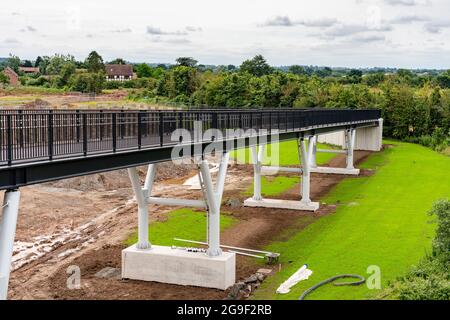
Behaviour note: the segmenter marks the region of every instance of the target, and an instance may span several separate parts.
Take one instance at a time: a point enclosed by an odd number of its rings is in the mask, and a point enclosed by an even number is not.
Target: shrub
[[[417,266],[412,267],[410,271],[404,276],[397,279],[390,287],[394,298],[404,300],[450,300],[450,204],[450,200],[444,199],[436,201],[428,214],[436,217],[437,227],[435,236],[432,247],[432,254],[421,260]]]
[[[436,202],[435,203],[429,213],[431,215],[437,217],[437,224],[436,235],[433,241],[433,254],[436,256],[448,266],[450,262],[450,201],[442,199]]]
[[[88,93],[100,93],[103,87],[105,82],[104,75],[101,73],[82,73],[74,75],[71,79],[71,87],[73,90]]]
[[[445,271],[441,263],[437,260],[430,257],[425,258],[419,264],[411,269],[405,277],[399,279],[399,280],[394,287],[395,297],[401,300],[450,300],[450,285],[448,271]]]
[[[118,89],[122,88],[122,83],[119,81],[106,81],[105,84],[105,89],[111,90],[114,89]]]
[[[45,77],[41,76],[36,79],[34,79],[32,78],[26,81],[26,85],[31,86],[42,86],[47,83],[48,83],[48,81]]]
[[[424,135],[418,138],[418,143],[426,147],[431,147],[433,139],[432,138],[430,135]]]

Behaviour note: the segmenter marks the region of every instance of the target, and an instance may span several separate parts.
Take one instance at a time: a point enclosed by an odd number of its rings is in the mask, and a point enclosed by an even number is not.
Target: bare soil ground
[[[127,97],[128,93],[126,90],[116,90],[110,93],[104,94],[100,94],[94,97],[87,95],[74,92],[61,93],[57,94],[25,93],[16,92],[7,93],[1,90],[0,91],[0,106],[9,107],[23,107],[32,109],[35,108],[47,108],[51,107],[60,108],[74,108],[87,103],[92,106],[99,105],[108,104],[115,102],[118,106],[124,103],[124,99]]]
[[[107,266],[120,268],[123,242],[137,227],[137,210],[125,171],[112,172],[22,188],[21,206],[16,239],[13,267],[10,283],[9,298],[16,299],[224,299],[228,293],[218,290],[138,281],[97,278],[94,274]],[[284,210],[239,207],[231,208],[224,205],[221,209],[234,217],[239,221],[221,234],[221,243],[231,245],[257,249],[275,240],[283,239],[300,230],[319,217],[334,212],[335,207],[324,205],[315,213]],[[194,166],[176,167],[171,164],[159,165],[155,194],[167,197],[200,198],[201,194],[182,185],[183,181],[195,173]],[[253,174],[252,167],[248,165],[232,165],[228,172],[223,203],[230,199],[238,199],[242,202],[247,197],[241,194],[252,184]],[[311,189],[312,200],[317,200],[345,177],[340,175],[312,174]],[[245,278],[261,267],[254,259],[238,256],[237,263],[237,279]],[[67,290],[67,268],[72,264],[81,268],[81,290]],[[164,220],[171,208],[151,205],[149,209],[150,221]],[[299,199],[299,185],[279,197],[285,199]],[[345,157],[339,154],[329,165],[340,167],[345,166]],[[356,164],[368,156],[370,152],[355,152]],[[298,219],[305,215],[312,219]],[[275,272],[283,266],[276,265]],[[371,173],[363,170],[364,175]]]

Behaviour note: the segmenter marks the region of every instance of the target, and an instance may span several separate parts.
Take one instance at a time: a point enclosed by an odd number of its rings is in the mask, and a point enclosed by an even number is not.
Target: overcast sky
[[[240,64],[243,60],[258,54],[263,54],[271,65],[289,65],[294,64],[357,67],[369,67],[382,66],[416,68],[450,68],[450,0],[227,0],[101,0],[93,1],[15,0],[0,2],[0,58],[13,53],[24,59],[35,59],[37,55],[51,55],[55,53],[70,53],[83,60],[91,50],[96,50],[107,60],[119,57],[135,62],[173,62],[177,56],[192,56],[204,64]]]

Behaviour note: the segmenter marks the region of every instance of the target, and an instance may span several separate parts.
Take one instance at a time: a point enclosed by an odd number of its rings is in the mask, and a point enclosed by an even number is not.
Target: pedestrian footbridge
[[[381,146],[382,120],[380,110],[291,109],[137,110],[0,110],[0,190],[5,190],[0,227],[0,298],[6,298],[13,245],[20,198],[20,187],[50,181],[127,168],[138,205],[138,243],[124,250],[122,254],[122,274],[123,278],[226,289],[235,282],[235,253],[222,251],[220,241],[220,209],[230,151],[246,147],[250,148],[254,167],[254,196],[244,202],[246,206],[314,211],[319,208],[319,203],[311,201],[309,193],[311,172],[356,175],[360,172],[353,165],[353,150],[379,150]],[[208,212],[207,235],[208,249],[204,252],[189,252],[150,244],[148,240],[148,205],[153,204],[203,208]],[[203,195],[203,200],[172,199],[153,197],[151,191],[159,162],[187,159],[194,159],[199,171],[199,179]],[[283,171],[298,172],[302,176],[301,196],[298,201],[285,201],[261,198],[261,175],[268,171]],[[282,168],[276,165],[263,166],[265,145],[283,140],[297,140],[300,159],[298,168]],[[341,145],[344,149],[333,151],[346,154],[348,165],[344,168],[318,167],[315,160],[316,152],[331,152],[317,149],[317,141]],[[205,154],[221,155],[217,178],[214,184]],[[147,176],[142,186],[136,166],[148,165]]]

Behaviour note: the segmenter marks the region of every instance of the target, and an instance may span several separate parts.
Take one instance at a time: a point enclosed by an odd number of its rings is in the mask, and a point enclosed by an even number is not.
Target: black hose
[[[299,300],[304,300],[305,297],[313,291],[322,286],[326,284],[334,281],[341,278],[356,278],[360,280],[353,282],[349,282],[335,283],[332,285],[339,286],[348,286],[346,285],[356,286],[365,283],[365,278],[359,275],[353,274],[344,274],[342,275],[337,275],[323,281],[322,281],[303,292],[303,293],[299,298]]]

